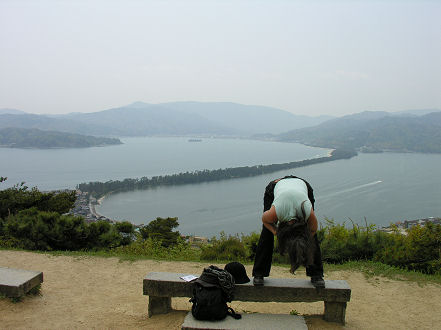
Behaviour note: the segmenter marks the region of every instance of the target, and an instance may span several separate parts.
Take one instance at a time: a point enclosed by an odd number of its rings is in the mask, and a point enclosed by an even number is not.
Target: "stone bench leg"
[[[324,320],[332,322],[336,322],[340,323],[344,325],[345,323],[345,315],[347,302],[329,302],[325,301],[324,304],[325,305]]]
[[[171,297],[161,297],[149,296],[148,315],[150,318],[152,315],[159,314],[165,314],[171,311]]]

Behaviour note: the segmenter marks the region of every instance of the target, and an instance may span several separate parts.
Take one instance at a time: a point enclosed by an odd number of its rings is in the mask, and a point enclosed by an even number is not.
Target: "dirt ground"
[[[45,274],[40,296],[27,296],[19,304],[5,298],[0,299],[0,329],[176,329],[180,329],[186,314],[191,306],[187,298],[172,298],[172,307],[176,310],[169,314],[147,317],[147,297],[142,295],[142,280],[147,273],[153,271],[164,271],[199,274],[207,264],[191,262],[172,262],[145,260],[133,262],[123,261],[113,258],[56,256],[36,253],[15,251],[0,251],[0,266],[40,271]],[[293,310],[305,315],[309,329],[441,329],[441,286],[434,284],[420,285],[414,282],[398,281],[377,277],[366,279],[362,273],[345,271],[325,273],[325,279],[342,279],[348,282],[352,290],[352,295],[346,311],[346,326],[325,322],[320,318],[324,308],[323,302],[309,303],[265,303],[233,302],[232,307],[239,313],[250,312],[286,314]],[[287,268],[273,267],[271,276],[282,278],[291,277]],[[252,265],[245,267],[250,277]],[[301,271],[296,277],[306,277]]]

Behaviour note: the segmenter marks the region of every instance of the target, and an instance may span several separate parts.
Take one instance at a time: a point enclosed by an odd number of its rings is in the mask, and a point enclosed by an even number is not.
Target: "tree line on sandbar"
[[[246,166],[230,168],[210,170],[206,169],[167,175],[159,176],[135,178],[127,178],[123,180],[110,180],[106,182],[97,182],[82,183],[76,186],[81,191],[90,193],[94,197],[98,198],[110,193],[136,190],[147,189],[164,185],[175,185],[190,184],[256,176],[271,173],[283,170],[301,167],[341,159],[348,159],[357,155],[356,150],[346,149],[336,149],[332,151],[330,156],[321,157],[309,159],[278,164]]]

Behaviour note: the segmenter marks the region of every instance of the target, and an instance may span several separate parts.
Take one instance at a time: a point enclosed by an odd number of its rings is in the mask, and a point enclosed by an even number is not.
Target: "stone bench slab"
[[[251,281],[245,284],[236,284],[235,290],[234,299],[240,301],[267,302],[313,302],[317,301],[338,302],[346,302],[350,301],[351,289],[345,280],[325,280],[325,288],[321,289],[316,289],[311,283],[309,279],[282,279],[266,277],[264,286],[257,287],[253,285]],[[189,274],[183,274],[164,272],[151,272],[144,278],[143,285],[143,294],[158,297],[192,297],[192,283],[183,281],[180,277]]]
[[[0,267],[0,294],[1,294],[7,297],[20,297],[24,295],[28,292],[35,287],[39,285],[43,282],[43,274],[42,272],[17,269],[2,267]]]
[[[328,321],[337,322],[344,324],[347,303],[350,299],[351,294],[351,290],[347,282],[343,280],[325,280],[325,288],[316,289],[311,283],[309,279],[279,279],[270,277],[265,279],[265,286],[253,286],[252,281],[245,284],[239,284],[235,286],[234,300],[239,301],[266,302],[309,302],[324,301],[324,319]],[[152,272],[147,274],[143,281],[143,294],[149,296],[149,302],[148,313],[149,317],[156,314],[168,313],[171,309],[171,297],[192,297],[193,283],[184,281],[179,277],[189,275],[189,274],[162,272]]]
[[[260,329],[271,330],[308,330],[304,317],[295,315],[269,314],[249,314],[243,313],[241,319],[236,320],[229,316],[227,316],[224,320],[216,321],[204,321],[196,320],[192,315],[190,311],[185,318],[184,322],[181,329],[184,330],[200,330],[204,329],[208,330],[223,329],[252,330]]]

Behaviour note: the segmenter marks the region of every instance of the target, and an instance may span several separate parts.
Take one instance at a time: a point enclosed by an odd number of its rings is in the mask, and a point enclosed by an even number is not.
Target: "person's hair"
[[[315,246],[312,241],[312,236],[307,224],[305,211],[304,210],[304,201],[301,206],[302,208],[302,214],[295,218],[294,221],[286,222],[281,222],[278,227],[277,233],[279,252],[283,255],[288,252],[291,265],[290,273],[294,273],[300,265],[307,266],[313,264],[314,248]]]

